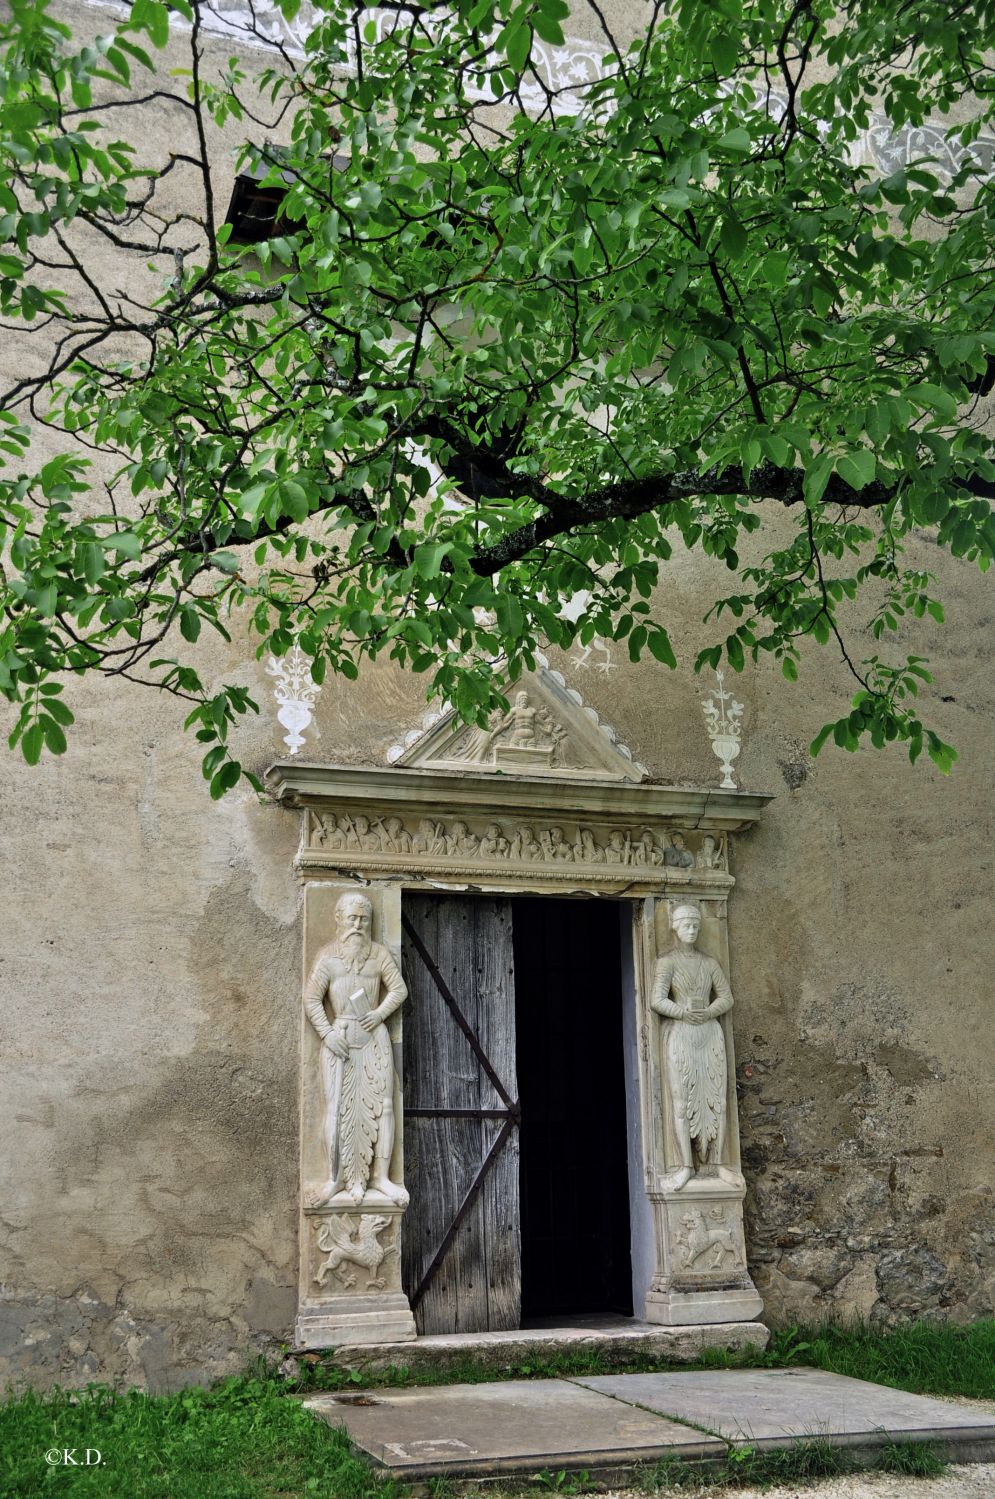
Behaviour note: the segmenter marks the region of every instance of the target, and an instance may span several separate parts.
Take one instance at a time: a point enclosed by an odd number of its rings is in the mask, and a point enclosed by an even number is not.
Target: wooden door
[[[519,1115],[516,1070],[515,1003],[511,908],[509,900],[405,893],[402,900],[404,974],[410,995],[404,1014],[404,1134],[405,1180],[411,1200],[402,1225],[403,1280],[420,1334],[514,1329],[520,1325]]]

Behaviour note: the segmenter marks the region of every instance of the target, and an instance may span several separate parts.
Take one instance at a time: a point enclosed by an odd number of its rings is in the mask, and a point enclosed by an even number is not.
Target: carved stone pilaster
[[[413,1339],[417,1333],[401,1282],[400,1235],[404,1209],[400,1002],[404,992],[398,965],[400,942],[400,894],[397,887],[340,881],[309,885],[305,892],[305,1001],[302,1008],[301,1119],[301,1190],[299,1304],[294,1336],[298,1347],[318,1348]],[[364,916],[358,938],[349,938],[347,916]],[[385,1018],[368,1031],[361,1021],[374,1009]],[[340,1057],[327,1043],[341,1038]],[[359,952],[349,952],[349,942],[359,940]]]
[[[747,1270],[743,1218],[744,1183],[740,1163],[731,1013],[733,1009],[724,903],[672,899],[659,902],[648,922],[648,971],[652,974],[647,1019],[647,1057],[655,1105],[648,1176],[655,1227],[657,1267],[646,1301],[645,1315],[648,1321],[671,1325],[750,1320],[760,1316],[763,1304]]]

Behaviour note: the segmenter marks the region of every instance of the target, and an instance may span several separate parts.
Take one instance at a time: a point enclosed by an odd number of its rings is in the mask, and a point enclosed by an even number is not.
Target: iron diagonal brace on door
[[[408,917],[402,915],[402,925],[419,954],[435,985],[485,1073],[510,1114],[517,1117],[518,1105],[510,1096],[485,1053],[476,1034],[470,1025],[437,966]]]
[[[464,1219],[478,1196],[486,1176],[510,1137],[518,1119],[510,1111],[493,1142],[433,1258],[425,1271],[419,1284],[409,1301],[414,1312],[442,1263],[457,1234]],[[514,1108],[516,1116],[518,1109],[516,1104]]]

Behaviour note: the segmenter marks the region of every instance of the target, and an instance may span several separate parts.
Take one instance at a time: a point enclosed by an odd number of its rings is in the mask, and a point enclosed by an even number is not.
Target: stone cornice
[[[547,815],[616,823],[657,821],[669,826],[727,833],[744,831],[757,821],[771,798],[769,794],[665,785],[651,782],[625,783],[579,778],[531,777],[507,774],[309,764],[295,760],[276,762],[265,772],[266,785],[276,801],[292,807],[333,808],[337,803],[366,804],[373,808],[419,816],[461,814],[470,817],[510,817],[531,820]]]

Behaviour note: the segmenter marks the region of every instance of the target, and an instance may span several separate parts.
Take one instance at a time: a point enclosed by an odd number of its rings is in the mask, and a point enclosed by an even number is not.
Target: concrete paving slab
[[[539,1470],[621,1468],[671,1455],[693,1463],[725,1458],[727,1443],[624,1401],[564,1380],[522,1380],[487,1384],[442,1386],[317,1395],[304,1400],[305,1407],[334,1425],[345,1425],[353,1442],[385,1469],[409,1479],[439,1475],[476,1476]]]
[[[760,1448],[784,1446],[787,1439],[828,1438],[837,1446],[870,1447],[889,1441],[928,1440],[942,1445],[954,1458],[983,1461],[995,1457],[995,1417],[956,1403],[898,1391],[876,1384],[818,1370],[792,1369],[760,1371],[710,1371],[580,1377],[573,1381],[586,1389],[702,1427],[735,1442],[748,1442]]]

